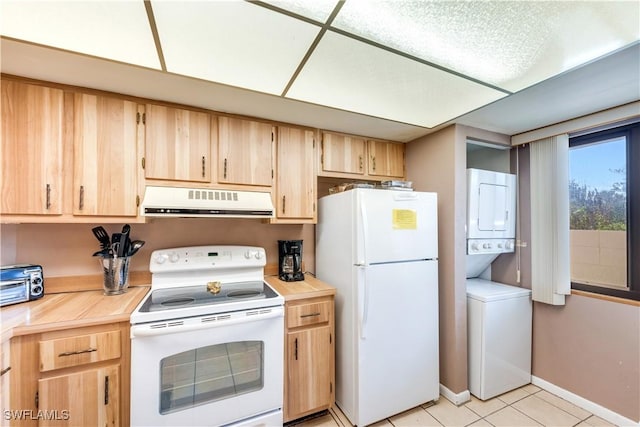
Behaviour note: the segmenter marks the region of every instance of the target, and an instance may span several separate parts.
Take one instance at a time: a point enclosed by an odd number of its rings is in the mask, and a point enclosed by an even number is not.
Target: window
[[[635,300],[640,300],[640,204],[640,122],[630,125],[570,138],[569,167],[571,278],[572,288]]]

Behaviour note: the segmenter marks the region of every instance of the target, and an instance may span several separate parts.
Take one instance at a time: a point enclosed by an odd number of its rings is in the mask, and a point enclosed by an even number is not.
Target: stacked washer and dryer
[[[516,175],[471,168],[467,170],[467,264],[468,361],[469,391],[480,400],[486,400],[531,382],[531,341],[532,313],[531,290],[494,282],[490,280],[490,265],[501,254],[515,252],[516,195]]]

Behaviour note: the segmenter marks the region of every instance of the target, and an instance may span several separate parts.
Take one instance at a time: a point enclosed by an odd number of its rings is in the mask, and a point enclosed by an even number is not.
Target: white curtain
[[[569,203],[568,176],[568,135],[564,134],[530,143],[531,224],[532,282],[532,300],[554,305],[565,305],[565,295],[570,295]]]

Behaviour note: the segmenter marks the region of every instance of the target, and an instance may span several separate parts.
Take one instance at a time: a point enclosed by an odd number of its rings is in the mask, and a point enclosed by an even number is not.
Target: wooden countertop
[[[0,308],[0,342],[15,336],[69,328],[125,321],[129,321],[131,313],[149,290],[150,286],[131,286],[125,294],[109,296],[104,295],[102,290],[96,290],[51,294],[47,294],[39,300],[4,307]]]
[[[335,295],[336,289],[328,284],[315,278],[309,274],[305,274],[305,281],[286,282],[279,279],[278,276],[265,276],[265,281],[270,285],[285,298],[285,301],[290,301],[315,297],[328,296]]]
[[[148,292],[151,286],[130,286],[125,294],[110,296],[105,296],[101,290],[88,290],[84,291],[47,294],[42,298],[35,301],[8,306],[0,308],[0,343],[14,336],[24,335],[56,330],[116,322],[129,321],[131,313]],[[288,301],[310,298],[335,295],[337,289],[306,273],[304,281],[290,282],[281,281],[277,276],[265,276],[265,280]]]

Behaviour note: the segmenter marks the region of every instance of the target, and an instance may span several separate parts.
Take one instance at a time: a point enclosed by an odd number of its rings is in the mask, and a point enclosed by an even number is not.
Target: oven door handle
[[[158,323],[151,325],[131,325],[130,334],[130,338],[141,337],[146,337],[164,335],[181,332],[187,332],[214,328],[270,319],[284,316],[284,311],[282,307],[272,308],[269,312],[256,314],[247,314],[246,317],[238,317],[229,319],[206,321],[201,321],[200,323],[182,324],[177,325],[175,321],[169,321]],[[221,317],[221,314],[216,316],[206,316],[209,317]]]

